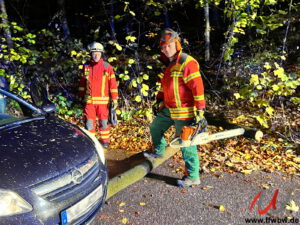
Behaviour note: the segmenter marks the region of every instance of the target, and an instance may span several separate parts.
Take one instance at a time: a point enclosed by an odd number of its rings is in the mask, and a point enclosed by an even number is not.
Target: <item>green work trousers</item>
[[[181,131],[183,126],[187,126],[191,124],[194,120],[171,120],[170,112],[168,108],[164,107],[158,114],[156,118],[155,118],[150,126],[150,131],[154,148],[155,153],[160,155],[164,154],[165,148],[167,144],[163,136],[165,131],[169,129],[171,125],[175,125],[176,129],[176,136],[180,136]],[[188,178],[195,179],[199,178],[199,171],[200,165],[198,156],[197,151],[197,146],[192,146],[188,147],[182,147],[181,149],[186,168],[188,173]]]

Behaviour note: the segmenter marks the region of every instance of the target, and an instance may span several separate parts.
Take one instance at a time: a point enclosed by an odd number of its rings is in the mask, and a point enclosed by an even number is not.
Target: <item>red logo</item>
[[[270,209],[272,207],[274,211],[277,209],[276,204],[276,202],[279,191],[280,190],[276,189],[272,199],[271,200],[268,205],[265,209],[261,209],[261,200],[263,196],[261,196],[262,192],[259,192],[254,198],[250,205],[250,206],[249,210],[251,211],[255,204],[257,200],[259,200],[258,203],[258,212],[261,216],[262,215],[268,212]]]

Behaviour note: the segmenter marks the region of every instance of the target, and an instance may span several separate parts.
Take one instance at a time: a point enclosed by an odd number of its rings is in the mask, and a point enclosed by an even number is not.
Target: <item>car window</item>
[[[18,103],[17,101],[5,96],[0,94],[0,126],[3,125],[13,122],[29,118],[29,116],[24,115],[28,110],[23,105]]]

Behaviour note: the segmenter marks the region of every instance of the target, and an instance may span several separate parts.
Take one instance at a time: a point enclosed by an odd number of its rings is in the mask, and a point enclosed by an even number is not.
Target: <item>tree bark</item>
[[[64,38],[65,40],[69,38],[70,36],[70,31],[67,20],[65,10],[65,0],[57,0],[57,2],[61,12],[61,16],[60,20],[64,36]]]
[[[209,5],[208,1],[206,1],[204,9],[205,19],[205,62],[208,62],[210,59],[210,28],[209,11]]]
[[[244,132],[243,136],[249,138],[257,140],[255,141],[260,141],[263,136],[263,132],[255,128],[253,128],[242,126],[235,124],[228,123],[225,118],[219,115],[213,115],[212,113],[206,112],[205,113],[205,117],[209,125],[217,126],[221,126],[225,129],[245,128],[245,134]]]
[[[13,43],[11,35],[10,26],[8,20],[8,16],[6,10],[5,2],[4,0],[0,0],[0,4],[2,16],[2,22],[5,27],[4,28],[4,36],[5,38],[9,49],[13,47]]]

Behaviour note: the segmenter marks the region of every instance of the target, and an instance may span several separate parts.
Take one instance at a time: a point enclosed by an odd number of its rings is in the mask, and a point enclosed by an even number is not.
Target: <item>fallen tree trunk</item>
[[[243,135],[243,136],[249,138],[257,140],[255,141],[260,141],[263,136],[263,132],[262,131],[255,128],[253,128],[242,126],[235,124],[228,123],[224,117],[219,115],[215,115],[211,113],[207,112],[205,112],[205,117],[209,125],[218,126],[220,126],[224,128],[225,129],[229,129],[242,128],[246,131],[245,132]]]

